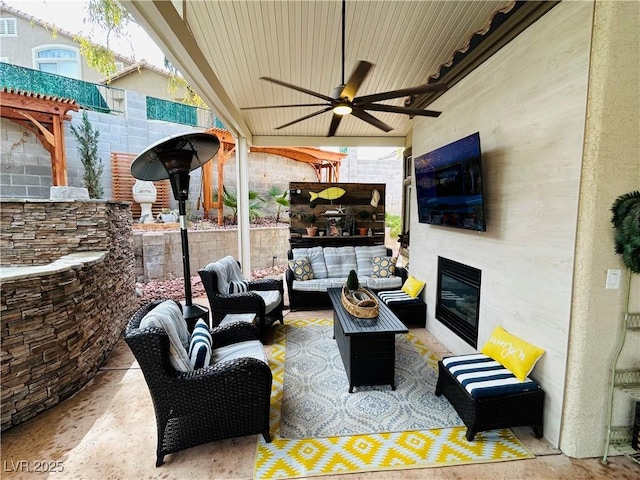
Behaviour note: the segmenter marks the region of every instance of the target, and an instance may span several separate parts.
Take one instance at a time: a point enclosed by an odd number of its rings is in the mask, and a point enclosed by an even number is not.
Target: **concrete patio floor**
[[[121,339],[97,374],[80,392],[53,408],[22,424],[2,433],[2,479],[118,479],[129,480],[153,478],[172,479],[252,479],[257,435],[209,443],[166,456],[164,466],[155,468],[156,426],[152,402],[141,371],[125,342]],[[609,465],[603,465],[599,458],[575,459],[565,456],[542,440],[536,439],[528,428],[518,428],[513,431],[536,457],[532,459],[486,464],[328,476],[317,478],[350,480],[431,479],[501,479],[640,479],[640,466],[623,456],[610,457]],[[438,355],[447,354],[446,348],[422,329],[415,328],[411,331]],[[284,320],[296,318],[331,318],[331,310],[287,312]],[[206,298],[196,298],[195,303],[208,305]],[[43,471],[46,464],[50,472],[33,472],[39,465]],[[272,349],[266,344],[267,355]]]

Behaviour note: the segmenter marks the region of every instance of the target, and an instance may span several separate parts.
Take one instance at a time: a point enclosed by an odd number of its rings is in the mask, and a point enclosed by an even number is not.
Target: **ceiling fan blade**
[[[275,128],[278,130],[289,126],[305,120],[321,114],[331,110],[332,108],[330,105],[329,107],[305,116],[288,123],[285,124]]]
[[[375,111],[388,112],[395,113],[404,114],[412,116],[418,116],[437,117],[441,115],[441,112],[436,111],[419,109],[409,108],[397,106],[377,104],[367,104],[362,106],[363,109]]]
[[[341,98],[347,97],[351,101],[353,100],[358,90],[366,77],[373,66],[370,62],[364,61],[359,61],[357,65],[346,84],[341,93]]]
[[[341,121],[343,117],[344,116],[334,114],[331,122],[329,131],[327,137],[332,137],[334,136]]]
[[[372,125],[386,132],[393,130],[393,128],[361,109],[354,108],[351,114]]]
[[[266,109],[280,108],[299,107],[322,106],[326,106],[326,103],[310,103],[308,104],[298,104],[276,105],[265,106],[245,107],[241,107],[240,110]]]
[[[335,102],[335,99],[323,94],[316,92],[279,80],[269,77],[260,77],[260,79],[264,80],[304,93],[320,98],[329,102]]]
[[[408,96],[434,92],[443,91],[449,88],[444,84],[425,84],[423,85],[397,90],[362,96],[354,98],[353,103],[359,105],[368,104],[368,103]]]

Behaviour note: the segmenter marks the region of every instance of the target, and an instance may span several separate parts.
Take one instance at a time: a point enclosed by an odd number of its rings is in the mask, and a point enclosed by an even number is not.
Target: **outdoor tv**
[[[482,183],[481,153],[479,131],[473,134],[418,157],[414,161],[419,223],[459,228],[477,231],[486,231]]]

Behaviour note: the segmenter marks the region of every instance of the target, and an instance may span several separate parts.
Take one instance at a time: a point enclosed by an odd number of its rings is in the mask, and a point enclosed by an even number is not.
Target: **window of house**
[[[34,69],[49,73],[80,79],[79,56],[78,49],[64,45],[46,45],[33,49],[34,65]]]
[[[123,70],[124,68],[124,63],[122,62],[117,62],[116,60],[115,64],[116,70],[119,72]]]
[[[0,36],[17,36],[17,24],[15,18],[0,18]]]

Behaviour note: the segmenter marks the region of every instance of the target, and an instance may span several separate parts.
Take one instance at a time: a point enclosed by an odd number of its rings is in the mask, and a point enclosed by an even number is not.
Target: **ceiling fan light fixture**
[[[350,114],[352,112],[352,108],[349,104],[340,102],[342,103],[337,103],[332,109],[333,113],[337,115],[342,116]]]

